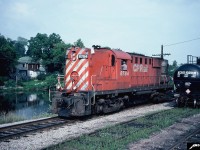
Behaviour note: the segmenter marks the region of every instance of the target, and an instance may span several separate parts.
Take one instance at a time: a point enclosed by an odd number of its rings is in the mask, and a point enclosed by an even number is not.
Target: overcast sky
[[[200,0],[119,0],[0,0],[0,33],[5,36],[15,40],[20,36],[29,39],[36,36],[37,33],[44,33],[48,34],[55,33],[60,35],[63,41],[67,43],[74,43],[77,39],[81,38],[85,46],[89,48],[93,45],[96,44],[103,46],[108,46],[112,48],[119,48],[128,52],[136,52],[151,56],[154,54],[159,54],[161,45],[166,45],[193,39],[200,38]],[[178,63],[178,64],[186,62],[186,57],[188,54],[198,56],[200,56],[200,39],[188,42],[171,46],[164,46],[164,52],[172,54],[169,56],[165,56],[165,58],[170,60],[170,64],[175,59]]]

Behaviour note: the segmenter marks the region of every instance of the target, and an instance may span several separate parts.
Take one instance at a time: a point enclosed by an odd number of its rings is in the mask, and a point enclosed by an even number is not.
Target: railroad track
[[[200,149],[200,129],[198,126],[198,128],[194,130],[179,138],[177,142],[167,149],[170,150],[181,150],[192,149],[190,150],[195,149]],[[186,144],[191,144],[189,145]],[[190,147],[187,147],[188,146]]]
[[[51,117],[53,118],[48,118],[40,120],[28,122],[14,125],[3,127],[0,128],[0,141],[9,141],[9,139],[16,138],[21,136],[25,136],[28,133],[32,133],[36,131],[39,131],[52,128],[54,127],[58,127],[68,123],[72,123],[76,121],[74,120],[70,120],[62,119],[58,117]]]
[[[104,116],[97,116],[93,115],[93,116],[86,117],[72,120],[64,119],[58,117],[54,117],[40,120],[23,123],[9,126],[4,127],[0,127],[0,142],[2,141],[9,142],[9,139],[16,139],[20,137],[21,136],[29,136],[26,134],[36,134],[34,133],[35,131],[39,132],[43,130],[46,130],[60,127],[64,125],[67,125],[72,124],[76,122],[80,122],[93,118],[100,118]],[[137,106],[137,108],[143,107],[149,105],[153,105],[151,104],[145,104]],[[125,109],[133,109],[135,106]]]

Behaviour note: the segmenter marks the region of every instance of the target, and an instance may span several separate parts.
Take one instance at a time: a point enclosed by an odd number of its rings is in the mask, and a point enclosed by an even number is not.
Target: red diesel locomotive
[[[61,117],[78,116],[82,116],[101,113],[107,113],[119,110],[125,106],[137,103],[141,103],[146,97],[154,101],[158,101],[161,97],[162,93],[172,88],[168,83],[167,73],[168,61],[161,58],[155,58],[133,53],[127,53],[121,50],[116,49],[102,48],[99,46],[94,46],[90,49],[86,48],[73,47],[67,50],[66,57],[66,63],[64,76],[58,75],[57,91],[53,98],[53,108]],[[59,81],[63,78],[64,84]]]

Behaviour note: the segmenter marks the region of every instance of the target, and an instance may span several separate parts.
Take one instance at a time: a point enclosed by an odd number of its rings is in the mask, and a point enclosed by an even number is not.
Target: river
[[[26,120],[27,119],[38,118],[36,117],[41,116],[44,114],[50,113],[51,101],[50,103],[48,92],[39,93],[37,92],[27,93],[29,92],[21,93],[0,93],[0,117],[6,117],[11,114],[24,119]]]

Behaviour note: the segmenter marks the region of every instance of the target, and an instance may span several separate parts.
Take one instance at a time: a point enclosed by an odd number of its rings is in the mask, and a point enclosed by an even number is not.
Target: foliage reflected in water
[[[50,108],[51,108],[51,103],[49,100],[48,93],[46,92],[42,92],[44,93],[15,93],[11,94],[1,93],[0,96],[0,124],[5,123],[19,121],[23,120],[39,118],[44,117],[52,116]]]

